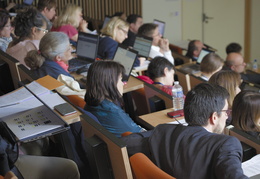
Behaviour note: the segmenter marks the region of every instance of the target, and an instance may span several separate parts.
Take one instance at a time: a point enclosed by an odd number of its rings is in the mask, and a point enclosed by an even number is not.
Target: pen
[[[15,105],[17,104],[21,104],[18,102],[16,103],[14,103],[6,105],[0,106],[0,108],[2,108]]]

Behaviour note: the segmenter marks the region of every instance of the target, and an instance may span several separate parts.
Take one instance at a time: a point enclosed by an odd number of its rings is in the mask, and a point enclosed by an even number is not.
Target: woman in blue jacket
[[[87,79],[87,91],[85,97],[86,105],[84,109],[90,112],[97,117],[102,126],[103,126],[109,131],[114,134],[118,137],[120,137],[122,133],[129,131],[132,132],[141,132],[145,130],[137,125],[122,108],[123,102],[122,100],[123,90],[122,74],[124,74],[124,67],[117,62],[108,60],[106,61],[98,61],[92,64],[89,69]]]

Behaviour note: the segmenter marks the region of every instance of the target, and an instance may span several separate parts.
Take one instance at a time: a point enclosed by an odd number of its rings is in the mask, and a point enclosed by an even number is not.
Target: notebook
[[[164,36],[165,28],[165,24],[166,26],[165,22],[155,19],[154,19],[153,23],[158,25],[159,33],[163,36]]]
[[[153,38],[139,35],[137,35],[135,39],[135,41],[133,47],[134,50],[138,51],[138,56],[148,58],[149,56],[150,51],[152,44]]]
[[[85,66],[87,67],[91,66],[89,65],[94,62],[97,56],[98,46],[99,40],[99,36],[97,35],[83,32],[79,32],[78,34],[78,38],[76,50],[77,57],[69,61],[69,71],[75,71]]]
[[[19,101],[15,104],[7,105],[1,108],[1,110],[10,110],[18,112],[12,112],[8,115],[2,116],[0,120],[5,122],[6,130],[10,130],[16,137],[18,141],[27,142],[39,139],[59,133],[65,131],[69,129],[69,125],[46,104],[42,99],[47,100],[45,99],[50,98],[53,100],[59,100],[56,94],[44,93],[39,95],[39,89],[32,93],[32,84],[30,87],[24,86],[25,88],[21,89],[19,93],[28,93],[27,97],[30,97],[20,101],[17,97],[15,98]],[[7,94],[10,98],[14,98],[13,93]],[[41,95],[41,99],[37,97]],[[26,95],[20,94],[22,96],[26,96]],[[31,108],[30,106],[35,106]]]
[[[123,76],[123,81],[128,81],[129,77],[130,77],[133,66],[138,54],[138,52],[132,49],[126,47],[122,45],[118,45],[117,50],[114,56],[113,60],[118,62],[122,64],[124,66],[125,70],[125,74]]]
[[[196,62],[196,64],[189,64],[182,67],[180,69],[185,72],[190,74],[194,74],[200,72],[200,64],[203,58],[209,53],[214,52],[206,49],[202,49],[198,58]]]

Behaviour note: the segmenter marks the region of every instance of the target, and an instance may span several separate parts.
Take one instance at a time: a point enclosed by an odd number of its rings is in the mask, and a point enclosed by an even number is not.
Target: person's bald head
[[[246,64],[244,62],[243,56],[239,53],[238,53],[232,52],[234,53],[229,53],[226,58],[226,66],[227,66],[232,70],[238,73],[242,73],[244,71]]]

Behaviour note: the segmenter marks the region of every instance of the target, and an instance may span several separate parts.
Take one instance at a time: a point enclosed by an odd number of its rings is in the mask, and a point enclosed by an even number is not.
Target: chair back
[[[203,83],[207,82],[207,81],[203,79],[198,76],[196,76],[193,74],[189,74],[190,78],[190,87],[191,89],[195,87],[197,85],[201,83]]]
[[[179,84],[182,86],[184,94],[186,95],[187,93],[191,88],[190,82],[190,78],[189,74],[179,69],[175,69],[177,70],[175,72],[178,77]]]
[[[142,153],[137,153],[130,157],[130,162],[133,174],[135,179],[176,179],[162,170],[153,163],[147,156]]]

